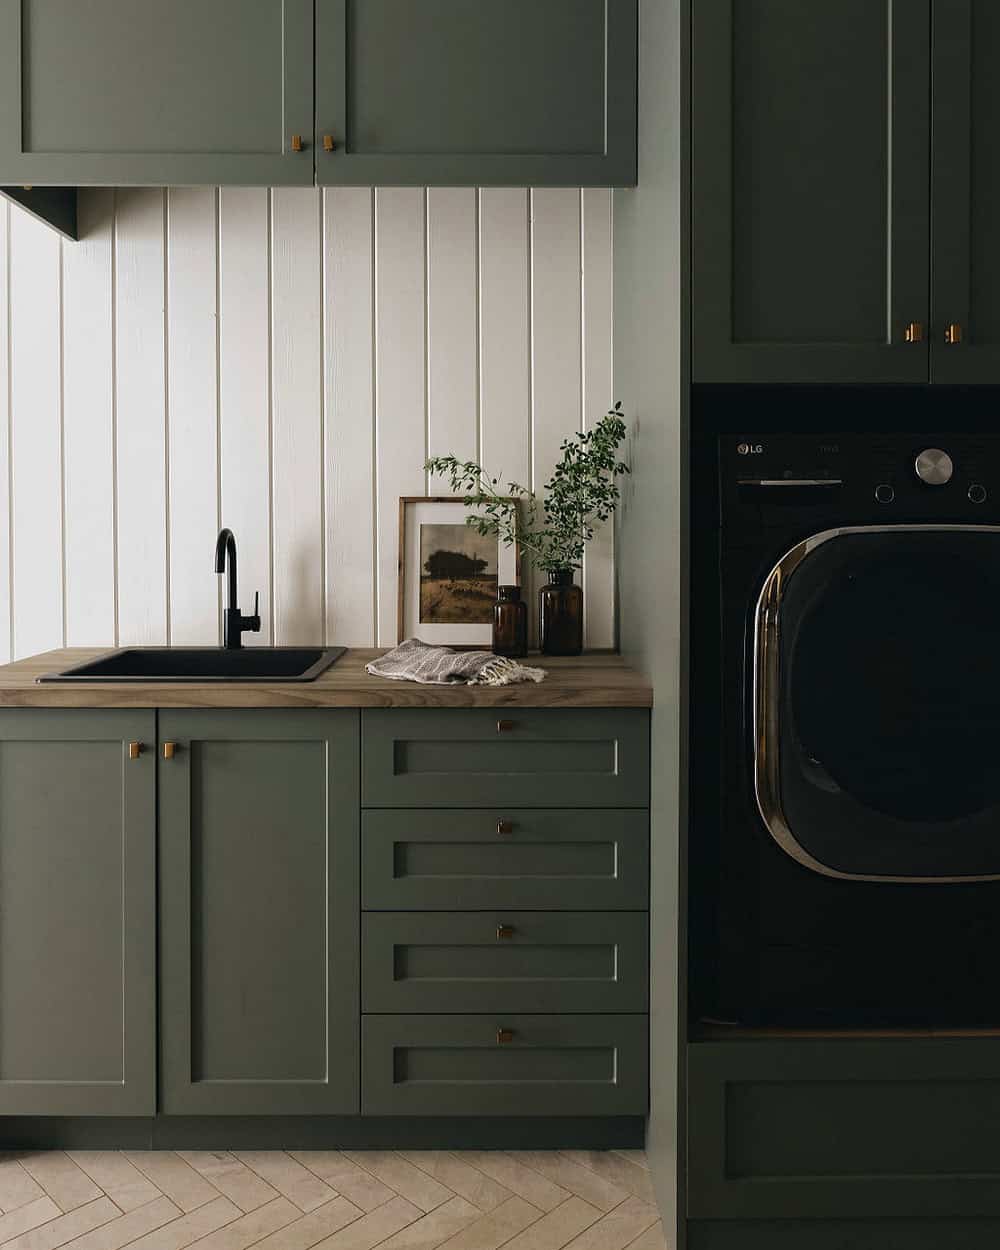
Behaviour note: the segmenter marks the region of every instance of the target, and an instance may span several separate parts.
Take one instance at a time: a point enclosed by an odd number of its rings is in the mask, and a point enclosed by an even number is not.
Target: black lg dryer
[[[691,856],[695,1010],[706,1019],[746,1024],[1000,1027],[1000,437],[857,436],[723,436],[718,440],[718,562],[715,578],[696,580]]]

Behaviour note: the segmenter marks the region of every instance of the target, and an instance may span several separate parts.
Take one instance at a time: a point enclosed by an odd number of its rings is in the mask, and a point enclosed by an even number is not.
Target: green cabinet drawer
[[[362,813],[362,904],[368,910],[470,910],[504,908],[551,910],[644,910],[648,904],[649,838],[648,812],[634,810],[502,810],[369,810]]]
[[[362,920],[362,1010],[368,1012],[645,1012],[648,1005],[648,917],[646,913],[477,912],[473,913],[367,913]]]
[[[648,1018],[644,1015],[493,1015],[366,1015],[362,1017],[362,1114],[371,1115],[645,1115],[648,1099]]]
[[[366,710],[363,714],[362,802],[367,807],[427,806],[442,807],[544,806],[563,807],[647,807],[649,790],[649,716],[644,709],[523,710],[501,709]]]

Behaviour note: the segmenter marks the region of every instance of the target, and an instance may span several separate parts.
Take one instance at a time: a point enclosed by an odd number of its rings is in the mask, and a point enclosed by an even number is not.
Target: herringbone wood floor
[[[500,1250],[663,1250],[664,1240],[645,1163],[641,1152],[449,1152],[331,1151],[173,1152],[53,1151],[8,1153],[0,1156],[0,1247],[7,1250],[250,1250]]]

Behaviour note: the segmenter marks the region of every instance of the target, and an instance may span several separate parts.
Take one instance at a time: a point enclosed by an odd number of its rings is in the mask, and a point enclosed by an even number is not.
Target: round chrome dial
[[[954,468],[952,459],[947,452],[937,448],[929,448],[921,452],[916,458],[914,467],[917,477],[926,484],[935,486],[947,484],[951,480]]]

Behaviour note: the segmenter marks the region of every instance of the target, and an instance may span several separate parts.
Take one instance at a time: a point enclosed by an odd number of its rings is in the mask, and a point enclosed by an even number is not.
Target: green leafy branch
[[[631,471],[617,456],[626,431],[619,401],[588,433],[580,432],[560,444],[561,457],[550,480],[545,484],[541,498],[522,485],[490,476],[479,464],[449,456],[427,459],[425,470],[447,478],[454,492],[463,496],[464,504],[477,510],[465,520],[483,536],[496,537],[504,545],[520,542],[522,552],[539,568],[548,571],[580,568],[586,543],[592,538],[596,527],[611,517],[620,498],[616,478]]]

